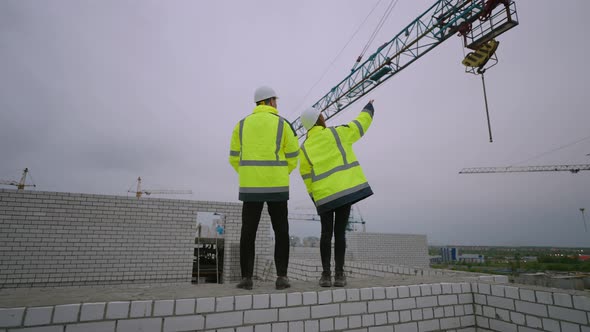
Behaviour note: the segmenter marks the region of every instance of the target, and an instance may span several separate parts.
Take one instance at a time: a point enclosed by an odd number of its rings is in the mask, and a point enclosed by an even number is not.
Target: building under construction
[[[318,253],[301,252],[291,255],[288,274],[292,281],[292,288],[281,291],[274,290],[274,271],[269,216],[264,215],[257,237],[255,283],[253,291],[236,289],[233,283],[239,279],[239,244],[241,204],[237,203],[159,199],[1,189],[0,194],[0,236],[2,240],[0,282],[0,331],[327,331],[583,331],[589,326],[590,298],[586,292],[513,284],[505,277],[428,268],[427,241],[425,235],[385,234],[354,232],[348,235],[348,256],[345,269],[350,283],[344,288],[320,288],[316,283],[322,271]],[[222,228],[221,235],[217,227],[197,229],[198,215],[203,212],[210,213]]]

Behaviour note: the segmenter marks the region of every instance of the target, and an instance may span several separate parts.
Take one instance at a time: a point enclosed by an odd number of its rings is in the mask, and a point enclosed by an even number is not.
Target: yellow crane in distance
[[[166,194],[164,195],[173,194],[171,195],[180,194],[192,194],[192,190],[177,190],[155,189],[142,189],[141,185],[141,181],[142,181],[141,177],[138,177],[137,182],[136,190],[133,190],[129,189],[128,192],[133,193],[135,193],[136,197],[141,199],[142,195],[144,195],[148,196],[154,194]]]
[[[27,187],[36,187],[36,185],[34,184],[26,184],[26,179],[27,175],[29,172],[28,168],[24,168],[21,178],[17,183],[17,181],[7,180],[0,180],[0,185],[7,185],[16,186],[18,191],[19,190],[24,190],[26,186]]]

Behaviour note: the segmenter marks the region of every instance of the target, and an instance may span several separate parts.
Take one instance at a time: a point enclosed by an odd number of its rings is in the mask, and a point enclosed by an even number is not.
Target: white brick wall
[[[251,309],[252,307],[252,295],[244,295],[240,296],[236,296],[235,299],[235,310],[242,310]]]
[[[26,308],[12,308],[8,309],[0,309],[0,327],[9,327],[20,326],[23,320],[24,314]]]
[[[451,296],[470,295],[471,289],[464,289],[458,284],[449,284],[450,289],[461,293],[444,295],[421,295],[432,294],[433,285],[382,287],[355,289],[330,289],[317,292],[260,294],[189,299],[136,301],[118,301],[42,307],[0,309],[0,332],[6,329],[31,332],[60,331],[95,331],[118,332],[147,331],[192,331],[196,330],[217,331],[303,331],[361,330],[366,331],[421,331],[447,330],[456,332],[463,328],[474,328],[476,324],[471,303],[440,306],[437,301],[439,296]],[[416,303],[421,303],[424,307],[416,307]],[[402,294],[403,298],[397,298],[398,294]]]
[[[429,260],[425,235],[368,233],[348,233],[345,271],[352,277],[383,276],[396,274],[425,275],[429,273],[437,273],[437,271],[424,272],[429,265]],[[322,269],[319,248],[292,247],[290,256],[289,275],[292,279],[308,281],[317,279],[321,275]],[[267,262],[259,262],[259,270]]]
[[[130,302],[109,302],[107,306],[107,309],[105,318],[108,319],[113,319],[126,318],[128,315],[130,306]],[[169,311],[168,315],[172,314],[172,310]],[[156,313],[156,311],[153,312]]]
[[[204,329],[205,325],[205,320],[203,316],[199,315],[189,315],[191,316],[173,317],[168,317],[164,319],[163,330],[164,332],[183,331],[191,331],[195,330]]]
[[[51,323],[51,318],[53,310],[53,307],[37,307],[35,308],[28,308],[25,318],[24,325],[26,326],[43,325]]]
[[[213,312],[215,309],[215,298],[198,298],[200,299],[196,299],[196,313],[204,313]]]
[[[29,287],[43,287],[108,284],[189,282],[192,278],[194,237],[197,212],[216,212],[224,215],[226,224],[223,281],[233,282],[240,279],[239,256],[239,241],[241,226],[241,203],[214,202],[144,198],[83,194],[0,189],[0,236],[4,245],[0,255],[3,266],[0,270],[0,288]],[[273,250],[270,246],[270,218],[265,210],[258,230],[256,245],[256,261],[272,255]],[[257,264],[256,274],[260,276],[263,268],[261,264]],[[67,268],[76,265],[76,269]]]
[[[131,304],[130,313],[130,317],[135,318],[147,317],[151,316],[152,308],[152,301],[132,301]],[[182,304],[180,307],[183,308]],[[84,311],[84,306],[83,308],[83,313]],[[191,312],[195,311],[193,309]],[[194,302],[191,298],[190,302],[191,300]],[[181,301],[183,300],[178,300]],[[194,309],[194,304],[193,307]]]
[[[190,202],[195,208],[193,213],[190,209],[180,209],[184,201],[146,199],[142,200],[124,197],[29,191],[0,190],[0,233],[10,249],[0,251],[0,258],[4,265],[0,272],[0,287],[59,286],[81,284],[105,284],[139,282],[167,282],[190,281],[192,266],[192,245],[197,204]],[[66,268],[73,265],[78,266],[74,271]],[[158,246],[153,245],[157,240]]]
[[[288,321],[305,320],[309,319],[311,315],[310,313],[310,309],[307,305],[302,307],[290,308],[280,308],[279,311],[279,320],[282,321]]]
[[[61,305],[55,306],[54,312],[53,323],[67,323],[76,322],[78,318],[78,314],[81,306],[80,304],[69,304],[65,305]],[[124,317],[127,317],[127,313],[126,313]],[[117,301],[113,303],[118,303]]]
[[[244,312],[244,324],[252,324],[263,323],[274,322],[278,320],[278,309],[261,309],[259,310],[249,310]]]
[[[104,311],[106,303],[103,302],[99,303],[84,303],[81,308],[80,321],[86,321],[99,320],[103,319],[104,315]]]
[[[425,235],[397,234],[369,233],[355,233],[347,233],[347,247],[351,254],[353,261],[360,261],[386,264],[421,267],[428,267],[429,265],[427,242]]]
[[[161,331],[162,322],[162,318],[144,318],[142,319],[119,320],[117,323],[117,330],[133,332],[137,331],[148,332],[152,332]]]
[[[585,303],[590,303],[590,296],[581,292],[545,288],[544,290],[535,289],[531,286],[518,287],[501,285],[491,285],[491,292],[489,292],[489,285],[482,283],[474,283],[474,290],[476,321],[478,327],[484,328],[494,331],[578,331],[584,331],[585,327],[590,326],[590,307],[585,307]]]
[[[233,203],[160,199],[81,194],[31,191],[20,192],[0,188],[0,236],[10,245],[0,252],[0,259],[8,263],[0,272],[0,287],[58,286],[108,284],[190,282],[192,274],[193,251],[196,216],[198,212],[216,212],[224,215],[226,226],[224,239],[223,282],[234,282],[240,279],[239,242],[241,227],[241,203]],[[349,233],[348,240],[346,271],[351,278],[394,275],[436,275],[444,272],[427,269],[428,263],[426,237],[421,235],[362,233]],[[264,209],[256,240],[255,276],[273,279],[275,275],[272,253],[270,218]],[[322,270],[318,248],[304,248],[315,252],[312,259],[298,260],[296,251],[303,248],[293,248],[294,252],[289,265],[289,275],[293,280],[318,280]],[[74,264],[80,268],[72,272],[66,268]],[[418,285],[412,290],[419,292]]]
[[[441,276],[450,273],[457,277],[478,278],[480,274],[456,271],[448,272],[450,271],[415,267],[411,268],[404,266],[376,263],[371,263],[350,261],[346,261],[344,269],[347,276],[353,278],[381,277],[405,275],[414,276]],[[288,274],[291,279],[296,280],[317,282],[321,276],[322,266],[318,256],[316,260],[310,259],[306,260],[290,259]],[[438,288],[427,288],[427,294],[423,293],[423,286],[418,285],[415,285],[402,291],[400,297],[414,296],[421,294],[426,295],[435,294],[442,294],[442,286],[438,284]],[[467,283],[455,285],[456,290],[450,289],[444,289],[449,293],[456,293],[464,291],[469,291],[471,286]],[[394,295],[386,295],[393,290],[389,289],[383,288],[380,290],[382,298]],[[461,289],[467,287],[465,290]]]

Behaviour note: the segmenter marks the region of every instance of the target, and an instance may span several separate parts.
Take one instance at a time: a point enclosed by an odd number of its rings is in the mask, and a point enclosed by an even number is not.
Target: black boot
[[[279,290],[285,289],[290,287],[290,284],[288,278],[285,276],[278,276],[275,283],[275,287],[278,291]]]
[[[322,275],[319,281],[319,285],[322,287],[332,287],[331,274],[328,270],[328,272],[322,272]]]
[[[344,272],[336,272],[335,276],[334,285],[336,287],[343,287],[347,285],[346,277],[344,274]]]
[[[242,280],[238,283],[236,287],[239,288],[243,289],[250,290],[253,288],[253,283],[252,278],[249,278],[245,277],[247,278],[242,278]]]

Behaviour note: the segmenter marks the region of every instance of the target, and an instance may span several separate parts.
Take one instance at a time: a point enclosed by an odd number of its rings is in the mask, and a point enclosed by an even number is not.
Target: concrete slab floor
[[[252,294],[262,294],[318,291],[339,289],[335,287],[327,288],[320,287],[317,281],[303,281],[291,280],[291,288],[284,290],[275,290],[274,281],[255,281],[253,290],[244,290],[236,288],[236,283],[222,284],[208,284],[138,285],[79,286],[52,288],[8,288],[0,289],[0,308],[5,308],[29,306],[45,306],[65,304],[99,302],[145,300],[161,300],[210,297],[232,296]],[[474,281],[453,276],[420,277],[399,275],[401,276],[378,278],[348,278],[348,284],[345,288],[385,287],[407,285],[428,284],[432,283]]]

